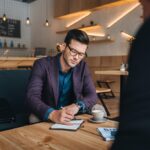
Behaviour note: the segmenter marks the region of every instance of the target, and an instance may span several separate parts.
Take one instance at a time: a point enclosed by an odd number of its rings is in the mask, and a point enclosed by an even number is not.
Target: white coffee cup
[[[104,111],[100,110],[92,110],[93,120],[97,121],[103,119],[104,117]]]
[[[121,64],[120,69],[120,71],[125,71],[126,69],[126,64]]]

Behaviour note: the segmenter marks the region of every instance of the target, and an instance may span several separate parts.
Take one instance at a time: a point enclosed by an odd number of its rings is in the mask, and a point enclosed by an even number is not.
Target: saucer
[[[102,123],[107,121],[107,119],[105,118],[99,119],[101,120],[94,120],[93,117],[89,119],[90,122],[97,123]]]

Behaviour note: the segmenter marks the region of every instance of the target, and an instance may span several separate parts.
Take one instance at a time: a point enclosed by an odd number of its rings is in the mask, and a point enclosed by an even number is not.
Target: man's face
[[[69,45],[66,45],[66,46],[65,50],[63,54],[65,63],[70,67],[71,67],[71,68],[76,66],[85,56],[86,48],[87,50],[87,45],[79,42],[73,39],[72,39]]]

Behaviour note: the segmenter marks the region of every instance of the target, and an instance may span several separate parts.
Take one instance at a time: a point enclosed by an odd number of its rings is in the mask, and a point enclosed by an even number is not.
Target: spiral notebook
[[[71,125],[65,125],[56,123],[51,126],[50,129],[63,130],[68,130],[75,131],[80,128],[80,127],[84,121],[85,120],[71,120],[73,121],[69,121],[73,124]]]

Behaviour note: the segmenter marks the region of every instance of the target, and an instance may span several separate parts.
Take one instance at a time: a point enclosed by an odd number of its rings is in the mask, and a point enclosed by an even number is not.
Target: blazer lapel
[[[53,58],[50,58],[49,69],[49,73],[51,81],[52,82],[48,84],[51,86],[52,86],[54,96],[55,100],[55,105],[57,106],[59,94],[59,80],[58,76],[59,74],[58,63],[57,58],[58,60],[58,56],[57,56]]]
[[[77,67],[76,66],[73,70],[73,88],[76,99],[78,99],[80,96],[78,90],[79,92],[79,87],[80,85],[79,80],[81,79],[77,79],[80,77],[79,74]]]

